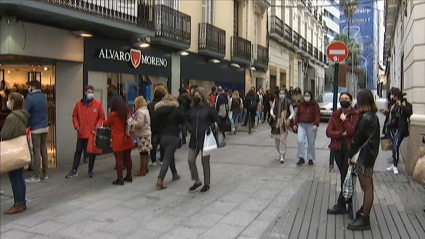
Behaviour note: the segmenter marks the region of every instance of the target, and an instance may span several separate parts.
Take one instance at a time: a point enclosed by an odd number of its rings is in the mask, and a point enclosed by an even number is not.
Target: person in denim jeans
[[[34,170],[32,176],[25,181],[27,182],[40,182],[40,179],[48,179],[47,171],[48,165],[47,143],[48,129],[49,131],[48,120],[48,105],[46,96],[42,93],[41,88],[41,83],[36,80],[29,82],[29,94],[25,101],[25,109],[29,112],[30,116],[28,123],[31,131],[31,137],[33,146],[34,164]]]
[[[239,126],[240,121],[241,122],[243,107],[243,102],[241,98],[239,97],[239,93],[238,91],[234,91],[232,94],[232,97],[229,101],[229,108],[231,113],[232,111],[232,117],[234,125],[234,126],[232,129],[232,133],[235,134]]]
[[[26,126],[30,115],[23,107],[24,102],[23,97],[20,93],[13,92],[9,94],[7,104],[7,108],[12,111],[7,117],[5,121],[4,125],[0,133],[1,138],[4,140],[10,140],[22,136],[26,136]],[[20,169],[13,170],[9,172],[9,177],[12,187],[13,194],[14,198],[14,204],[9,210],[5,211],[5,214],[14,214],[23,212],[27,209],[25,195],[26,197],[26,188],[25,181],[23,175],[23,168],[18,168]]]

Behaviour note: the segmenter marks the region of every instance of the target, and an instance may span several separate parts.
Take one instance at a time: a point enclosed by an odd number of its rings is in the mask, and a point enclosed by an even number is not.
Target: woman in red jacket
[[[132,167],[131,150],[135,146],[132,135],[127,135],[126,130],[126,123],[129,113],[126,106],[124,102],[121,98],[114,98],[111,103],[111,113],[106,121],[103,125],[111,128],[112,148],[116,161],[117,180],[112,183],[115,185],[124,185],[124,181],[132,182],[132,176],[131,171]],[[125,165],[127,170],[127,174],[125,178],[123,178],[123,162]]]
[[[307,155],[309,161],[308,164],[312,165],[316,157],[315,152],[315,143],[317,132],[320,122],[320,110],[319,106],[315,100],[311,91],[305,91],[303,101],[299,105],[296,115],[294,123],[294,131],[298,131],[298,154],[299,160],[296,165],[301,165],[305,163],[304,154],[305,156],[305,138],[307,137],[308,146]]]
[[[348,204],[348,213],[352,213],[352,208],[351,199],[345,200],[343,196],[343,184],[348,171],[348,152],[351,147],[352,138],[354,137],[356,124],[359,120],[359,116],[356,110],[352,106],[353,97],[349,92],[340,93],[340,104],[341,108],[334,112],[331,117],[326,130],[326,134],[331,140],[329,147],[333,152],[337,166],[340,172],[341,187],[341,191],[337,200],[337,204],[335,205],[326,212],[329,214],[343,214],[347,213],[347,209],[346,204]]]

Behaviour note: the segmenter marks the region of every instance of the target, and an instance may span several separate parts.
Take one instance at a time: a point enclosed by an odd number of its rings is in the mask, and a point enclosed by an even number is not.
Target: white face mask
[[[92,93],[86,93],[86,97],[88,100],[92,100],[94,98],[94,94]]]
[[[306,96],[304,98],[305,102],[310,102],[311,98],[312,97]]]

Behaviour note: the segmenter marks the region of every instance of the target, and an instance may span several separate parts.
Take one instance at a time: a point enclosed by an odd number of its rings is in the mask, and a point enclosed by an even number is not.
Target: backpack
[[[126,135],[128,136],[132,136],[134,134],[135,128],[135,122],[136,112],[133,117],[132,114],[129,115],[126,121]]]

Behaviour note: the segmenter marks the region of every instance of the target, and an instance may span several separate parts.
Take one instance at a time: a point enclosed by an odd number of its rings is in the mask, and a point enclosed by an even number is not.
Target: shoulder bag
[[[1,174],[9,172],[17,169],[22,168],[27,165],[31,163],[31,156],[29,144],[26,134],[9,140],[0,141],[0,172]]]

